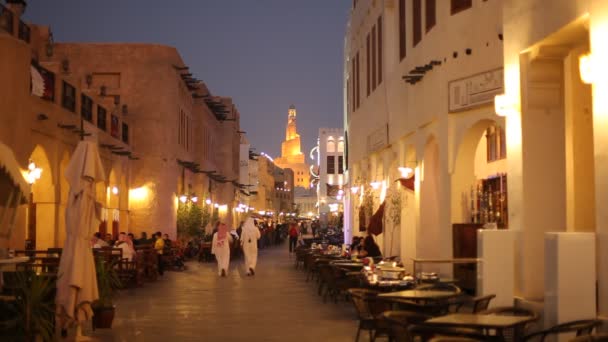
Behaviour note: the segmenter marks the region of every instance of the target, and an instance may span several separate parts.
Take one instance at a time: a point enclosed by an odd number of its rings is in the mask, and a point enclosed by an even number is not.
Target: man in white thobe
[[[258,250],[257,243],[261,236],[259,229],[255,226],[253,218],[248,218],[244,224],[242,229],[241,238],[241,244],[243,248],[245,262],[245,266],[247,269],[247,275],[254,275],[257,262]]]
[[[218,274],[223,277],[227,276],[230,259],[230,244],[232,241],[232,237],[228,232],[228,228],[226,224],[222,223],[218,226],[218,230],[213,236],[212,244],[211,253],[215,255],[218,265]]]

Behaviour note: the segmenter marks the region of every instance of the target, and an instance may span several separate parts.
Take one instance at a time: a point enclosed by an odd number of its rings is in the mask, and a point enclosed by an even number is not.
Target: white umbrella
[[[88,141],[80,141],[66,169],[65,176],[70,187],[66,212],[66,238],[61,257],[58,273],[56,302],[59,315],[65,320],[63,324],[82,322],[92,317],[91,303],[98,298],[98,291],[95,265],[90,240],[96,230],[95,189],[95,184],[105,180],[104,173],[96,143]]]

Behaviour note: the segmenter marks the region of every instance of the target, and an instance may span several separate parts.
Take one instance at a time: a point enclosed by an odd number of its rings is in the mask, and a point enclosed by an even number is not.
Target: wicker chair
[[[581,336],[571,340],[570,342],[608,342],[608,334],[599,334],[597,335],[589,335]]]
[[[374,342],[376,337],[388,335],[388,322],[383,318],[382,313],[389,310],[389,307],[386,302],[380,301],[378,300],[377,296],[379,292],[367,289],[359,288],[353,288],[348,290],[349,293],[358,315],[359,323],[355,341],[359,340],[361,330],[367,330],[369,333],[369,340]]]
[[[532,316],[534,321],[538,321],[538,314],[531,310],[521,308],[511,307],[496,307],[491,309],[479,312],[479,314],[511,316]],[[511,329],[502,329],[502,337],[507,341],[516,341],[520,340],[535,323],[531,322],[528,324]]]
[[[430,316],[413,311],[397,310],[393,311],[386,311],[382,314],[383,318],[387,321],[389,329],[389,342],[409,342],[413,340],[407,329],[409,325],[421,323],[430,318]]]
[[[475,341],[486,341],[490,342],[497,341],[503,341],[502,337],[484,335],[475,329],[458,327],[452,327],[436,325],[430,325],[421,324],[408,327],[409,332],[413,339],[418,338],[421,342],[429,341],[439,337],[459,337],[471,339]]]
[[[575,332],[577,337],[588,335],[592,333],[595,328],[602,324],[600,320],[590,319],[592,320],[581,320],[563,323],[555,326],[551,328],[530,334],[524,337],[524,341],[537,341],[544,342],[547,337],[553,335],[558,335],[564,333]]]

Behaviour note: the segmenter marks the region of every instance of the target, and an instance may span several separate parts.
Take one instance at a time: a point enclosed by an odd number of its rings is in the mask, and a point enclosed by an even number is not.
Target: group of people
[[[218,222],[212,240],[211,253],[215,255],[218,265],[218,274],[222,277],[226,277],[228,273],[230,258],[230,244],[233,243],[234,239],[238,238],[243,250],[247,275],[251,276],[255,275],[255,269],[257,264],[258,246],[258,241],[261,236],[260,231],[256,225],[254,219],[250,217],[236,230],[236,236],[230,233],[226,224],[222,222]]]
[[[164,264],[162,261],[162,257],[166,250],[171,248],[172,242],[169,238],[168,234],[163,235],[160,231],[153,234],[151,239],[147,239],[147,233],[143,232],[140,239],[134,239],[134,235],[131,233],[120,232],[117,240],[114,240],[112,234],[106,234],[104,238],[100,232],[95,232],[91,240],[91,248],[97,248],[112,247],[121,249],[123,258],[132,261],[135,255],[135,246],[148,245],[153,245],[155,251],[156,251],[158,262],[158,271],[161,276],[164,274]]]
[[[360,257],[381,257],[382,255],[379,247],[376,243],[372,235],[368,233],[366,237],[359,237],[357,236],[353,237],[353,241],[351,245],[351,253]]]

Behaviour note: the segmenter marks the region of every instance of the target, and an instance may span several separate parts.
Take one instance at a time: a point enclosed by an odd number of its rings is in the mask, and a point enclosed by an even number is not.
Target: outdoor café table
[[[330,264],[334,266],[351,270],[361,270],[364,266],[364,264],[362,263],[356,263],[352,262],[348,263],[339,263],[331,262]]]
[[[459,296],[460,293],[450,291],[418,290],[409,290],[379,294],[378,296],[381,297],[403,299],[410,300],[418,302],[425,302],[443,300]]]
[[[503,330],[513,328],[524,325],[536,319],[532,316],[512,316],[493,314],[489,315],[479,314],[455,313],[430,319],[424,322],[425,325],[431,325],[454,326],[487,330],[495,329],[498,336],[502,336]],[[518,336],[514,336],[514,340],[517,340]],[[516,332],[518,329],[514,329]]]

